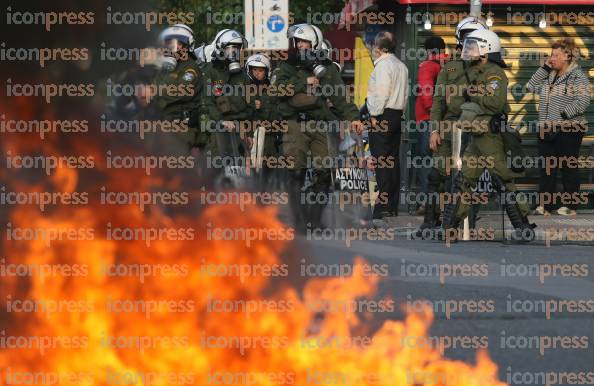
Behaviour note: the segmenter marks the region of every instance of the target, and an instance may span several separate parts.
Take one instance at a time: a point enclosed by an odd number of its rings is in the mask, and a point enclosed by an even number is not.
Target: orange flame
[[[286,242],[257,242],[249,249],[240,241],[209,241],[202,238],[189,242],[156,242],[149,250],[141,241],[117,242],[98,237],[89,241],[58,241],[49,247],[38,240],[17,247],[17,243],[7,244],[7,256],[20,256],[28,264],[53,264],[88,265],[88,276],[43,279],[34,275],[27,283],[14,279],[5,281],[1,290],[15,299],[84,301],[94,306],[89,310],[29,315],[10,312],[4,315],[6,336],[71,337],[68,348],[65,340],[55,342],[41,354],[39,348],[0,350],[0,367],[10,369],[11,373],[62,374],[59,384],[172,384],[171,376],[187,384],[224,384],[229,381],[259,385],[285,384],[406,385],[436,384],[473,385],[498,385],[496,367],[484,353],[479,353],[476,366],[444,359],[434,348],[407,347],[406,336],[425,336],[432,320],[431,311],[408,315],[405,321],[388,321],[373,335],[370,345],[321,344],[332,337],[349,337],[352,329],[362,323],[353,312],[331,311],[326,314],[316,333],[310,333],[316,312],[305,305],[317,300],[351,301],[374,294],[378,279],[362,277],[362,260],[357,261],[352,278],[313,279],[305,286],[302,300],[296,290],[284,285],[265,296],[271,280],[264,276],[252,277],[245,281],[201,274],[201,264],[279,264],[278,256],[287,246]],[[232,216],[239,211],[233,206],[209,207],[195,226],[198,231],[213,226],[268,228],[284,228],[275,218],[273,208],[250,208],[243,216]],[[69,217],[58,214],[41,217],[28,210],[14,212],[12,224],[42,229],[98,226],[92,210],[78,210]],[[144,284],[134,277],[106,277],[101,266],[116,262],[123,263],[188,265],[188,276],[184,278],[163,276],[145,278]],[[140,310],[118,313],[110,312],[109,305],[115,299],[163,301],[149,314]],[[215,298],[236,305],[232,312],[209,312],[209,301]],[[164,217],[149,219],[131,215],[130,222],[147,226],[169,221]],[[217,337],[219,344],[205,345],[205,337]],[[258,310],[246,312],[246,304],[257,304]],[[286,310],[273,309],[267,304],[286,305]],[[174,302],[179,309],[175,313],[166,302]],[[234,339],[244,339],[243,345],[230,343]],[[78,374],[70,383],[65,374]],[[144,343],[134,343],[137,336],[143,337]],[[109,344],[106,337],[121,337]],[[1,384],[10,384],[4,376]],[[80,337],[78,347],[73,337]]]
[[[5,264],[22,264],[28,267],[64,265],[81,268],[81,275],[41,275],[37,270],[27,276],[3,276],[0,288],[0,385],[27,383],[71,385],[156,385],[189,384],[307,385],[313,384],[366,385],[503,385],[497,378],[497,368],[484,351],[478,352],[476,365],[445,359],[436,348],[406,345],[407,337],[425,337],[433,319],[431,310],[408,314],[404,321],[388,321],[364,343],[355,341],[352,331],[365,326],[366,318],[350,309],[334,309],[321,312],[310,305],[327,301],[347,304],[357,299],[374,296],[379,279],[362,275],[363,259],[357,259],[353,275],[347,278],[313,279],[300,291],[281,281],[262,274],[244,278],[206,274],[202,268],[209,263],[224,266],[241,264],[269,266],[282,263],[280,256],[291,244],[287,241],[255,240],[249,248],[243,240],[208,240],[206,233],[215,227],[288,230],[276,217],[276,208],[249,207],[242,213],[235,205],[207,207],[199,219],[182,216],[171,217],[159,209],[144,213],[133,205],[112,208],[90,205],[40,213],[37,207],[21,206],[8,214],[11,227],[26,227],[44,232],[78,229],[94,231],[84,240],[68,240],[65,232],[60,240],[3,241]],[[103,231],[108,224],[135,228],[184,227],[194,230],[195,238],[185,241],[154,241],[149,248],[143,240],[111,241]],[[109,186],[124,190],[150,190],[153,186],[176,188],[180,180],[132,177],[121,171],[105,171],[111,173]],[[27,191],[58,189],[71,192],[82,183],[77,173],[69,169],[59,169],[44,185],[28,186],[14,178],[13,187]],[[183,272],[174,274],[163,271],[141,278],[137,275],[109,276],[104,268],[113,264],[130,267],[180,266]],[[38,312],[8,312],[8,300],[25,301],[38,307]],[[56,138],[49,138],[42,150],[47,153],[58,153]],[[97,145],[80,141],[87,154],[102,155]],[[2,147],[27,152],[27,146],[8,140]],[[113,309],[118,300],[128,308]]]

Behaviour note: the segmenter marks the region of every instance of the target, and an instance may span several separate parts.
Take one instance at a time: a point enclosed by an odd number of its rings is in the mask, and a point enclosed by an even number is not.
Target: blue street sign
[[[268,18],[267,23],[267,28],[272,32],[276,32],[274,33],[281,32],[285,26],[285,22],[283,18],[279,15],[273,15]]]

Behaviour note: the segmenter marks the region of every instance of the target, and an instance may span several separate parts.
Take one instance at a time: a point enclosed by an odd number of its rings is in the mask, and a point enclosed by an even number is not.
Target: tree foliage
[[[153,0],[157,9],[163,11],[194,13],[194,22],[191,26],[194,31],[196,40],[198,44],[211,41],[219,30],[226,28],[236,29],[244,33],[244,0]],[[313,14],[320,13],[339,14],[345,4],[345,0],[289,0],[289,7],[292,18],[295,22],[309,22]],[[333,27],[328,25],[318,25],[324,30]]]

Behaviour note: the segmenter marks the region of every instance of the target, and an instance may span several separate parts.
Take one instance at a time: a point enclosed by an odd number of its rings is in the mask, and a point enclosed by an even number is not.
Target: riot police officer
[[[465,102],[461,91],[466,87],[468,82],[465,75],[467,65],[460,57],[465,37],[473,31],[489,29],[482,19],[474,17],[467,17],[456,26],[456,50],[452,59],[444,64],[438,75],[435,86],[433,101],[430,113],[430,119],[432,131],[430,138],[430,147],[433,152],[432,167],[428,177],[428,186],[426,207],[423,223],[417,233],[418,238],[434,232],[425,230],[436,229],[440,224],[439,220],[440,214],[438,207],[438,195],[446,190],[446,186],[450,183],[449,169],[452,164],[452,123],[459,119],[461,112],[460,106]]]
[[[163,49],[162,64],[162,70],[158,77],[157,82],[167,86],[156,97],[156,102],[166,119],[183,122],[189,126],[187,132],[180,138],[188,149],[196,145],[196,138],[198,131],[203,82],[202,73],[196,62],[196,58],[193,51],[194,47],[193,31],[185,24],[176,24],[163,30],[159,37]],[[176,92],[170,92],[173,88]]]
[[[329,159],[328,134],[329,122],[335,122],[339,119],[350,121],[351,129],[361,133],[362,129],[358,108],[340,93],[346,89],[337,68],[327,56],[328,49],[324,49],[322,32],[317,27],[309,24],[298,24],[290,27],[287,34],[289,41],[289,48],[287,60],[281,63],[274,71],[271,83],[279,88],[284,88],[287,92],[283,94],[279,90],[278,107],[281,117],[287,121],[288,131],[284,134],[283,143],[284,155],[294,161],[289,171],[289,196],[297,230],[304,233],[309,223],[313,228],[320,228],[324,202],[301,202],[300,192],[305,180],[306,168],[313,166],[313,176],[309,190],[327,196],[331,185],[331,169],[321,164]],[[328,102],[332,104],[332,111]]]
[[[247,100],[246,86],[251,82],[240,64],[242,49],[247,48],[247,43],[242,34],[235,30],[225,29],[218,33],[212,43],[212,60],[204,66],[203,71],[205,86],[204,108],[208,118],[205,129],[209,133],[210,141],[210,149],[220,156],[233,158],[235,165],[247,154],[247,146],[240,136],[239,132],[242,122],[250,119],[253,114],[253,110]]]
[[[494,32],[487,30],[476,30],[466,36],[461,56],[464,61],[469,63],[465,76],[468,80],[468,85],[462,96],[464,101],[461,107],[462,111],[460,122],[462,129],[470,128],[472,139],[462,158],[462,170],[456,174],[452,188],[453,195],[470,193],[477,183],[485,168],[490,171],[495,189],[504,194],[502,204],[516,232],[516,238],[520,240],[532,240],[534,236],[533,225],[528,222],[527,215],[530,211],[528,205],[519,203],[513,179],[523,175],[510,169],[506,160],[506,151],[501,131],[506,129],[506,116],[509,111],[507,96],[508,80],[504,70],[505,64],[502,58],[500,39]],[[469,203],[462,198],[453,200],[444,209],[442,226],[445,232],[446,239],[456,240],[459,222],[468,215]]]
[[[252,125],[260,124],[266,131],[263,150],[263,154],[269,156],[278,154],[277,146],[281,144],[277,137],[280,130],[277,130],[277,125],[280,124],[276,102],[273,93],[269,90],[271,71],[271,60],[266,54],[258,53],[249,57],[246,61],[246,72],[253,86],[250,90],[255,95],[250,95],[250,100],[254,113]],[[257,138],[256,127],[252,127],[252,134]]]

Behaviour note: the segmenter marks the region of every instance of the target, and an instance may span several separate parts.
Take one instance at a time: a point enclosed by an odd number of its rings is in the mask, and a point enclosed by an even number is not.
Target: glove
[[[497,114],[493,116],[489,123],[490,131],[490,132],[494,134],[498,134],[501,133],[502,129],[507,130],[507,115],[504,113],[500,113],[502,114]]]
[[[562,118],[566,120],[570,118],[568,117],[566,112],[565,111],[561,111],[560,115],[561,115]]]

